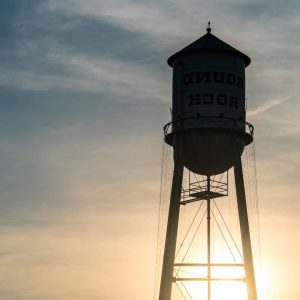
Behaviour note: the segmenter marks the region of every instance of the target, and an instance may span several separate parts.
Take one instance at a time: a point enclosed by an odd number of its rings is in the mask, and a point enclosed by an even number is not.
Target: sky
[[[0,5],[0,243],[0,298],[12,300],[37,300],[152,299],[153,293],[162,147],[162,126],[169,121],[169,110],[171,103],[171,70],[165,61],[168,57],[205,33],[206,23],[211,20],[212,33],[251,57],[252,61],[246,72],[248,108],[248,119],[255,127],[255,136],[262,253],[263,266],[271,280],[263,300],[300,299],[300,293],[300,204],[299,200],[300,156],[299,150],[300,142],[299,102],[300,4],[299,0],[230,0],[226,1],[132,0],[1,0]]]

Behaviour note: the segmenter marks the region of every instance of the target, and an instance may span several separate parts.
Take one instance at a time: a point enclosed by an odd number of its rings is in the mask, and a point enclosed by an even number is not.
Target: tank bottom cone
[[[182,158],[184,166],[191,171],[197,174],[204,175],[215,175],[223,173],[231,168],[242,154],[245,146],[252,141],[247,133],[234,130],[217,128],[202,128],[200,129],[191,129],[182,131],[177,133],[181,138],[180,138],[182,150]],[[169,145],[173,145],[173,137],[174,133],[171,133],[166,136],[165,140]]]

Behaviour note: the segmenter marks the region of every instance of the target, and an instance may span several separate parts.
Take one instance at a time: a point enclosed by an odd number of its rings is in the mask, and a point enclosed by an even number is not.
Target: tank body
[[[245,133],[245,69],[247,62],[238,50],[232,51],[227,49],[213,48],[215,40],[220,41],[209,33],[204,36],[208,45],[211,39],[213,46],[209,49],[203,48],[179,52],[169,59],[169,63],[173,68],[173,94],[172,109],[173,133],[176,132],[182,136],[183,150],[183,161],[186,168],[198,174],[207,175],[213,175],[222,173],[231,168],[237,159],[242,155],[245,145],[249,143],[249,138]]]

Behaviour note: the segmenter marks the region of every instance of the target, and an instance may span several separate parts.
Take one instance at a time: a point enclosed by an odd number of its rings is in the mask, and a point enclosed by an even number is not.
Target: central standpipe
[[[207,267],[208,287],[208,300],[211,300],[211,207],[210,209],[211,201],[210,196],[208,196],[207,201],[207,262],[208,266]],[[210,195],[210,176],[207,176],[207,187],[208,195]]]

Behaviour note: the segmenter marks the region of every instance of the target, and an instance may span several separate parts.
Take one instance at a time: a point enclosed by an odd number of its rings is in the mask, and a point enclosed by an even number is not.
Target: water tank
[[[252,142],[253,127],[245,120],[246,115],[245,108],[245,69],[250,63],[250,58],[244,54],[213,35],[209,28],[206,34],[170,57],[167,62],[173,69],[173,84],[172,121],[165,128],[166,136],[165,140],[168,144],[173,145],[175,133],[181,137],[183,162],[185,167],[198,174],[205,175],[213,175],[222,173],[231,168],[237,159],[241,156],[245,146]]]

